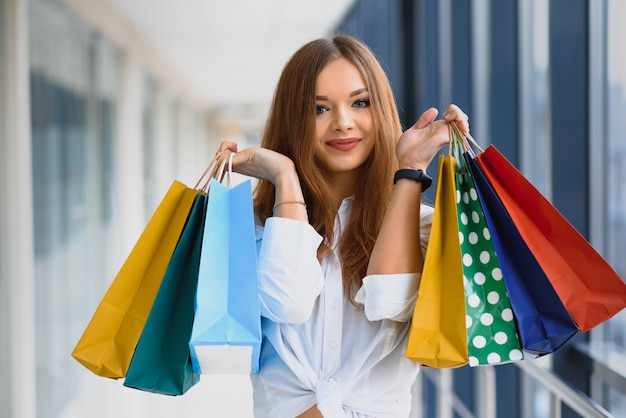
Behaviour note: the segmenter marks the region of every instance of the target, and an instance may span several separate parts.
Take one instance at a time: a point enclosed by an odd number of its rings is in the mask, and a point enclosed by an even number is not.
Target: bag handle
[[[229,160],[229,172],[232,172],[232,157],[235,153],[227,149],[216,152],[215,156],[203,173],[197,182],[194,188],[205,194],[208,194],[210,186],[210,180],[214,178],[221,182],[223,181],[224,171],[226,164],[228,158]],[[229,185],[230,183],[230,175],[229,177]],[[201,183],[203,185],[199,187]]]
[[[456,135],[457,139],[456,143],[460,145],[464,151],[469,152],[473,156],[477,156],[473,149],[476,148],[480,153],[485,152],[468,132],[461,128],[457,121],[450,121],[449,124],[449,128],[451,132],[451,137],[450,141],[453,142],[452,136]]]
[[[458,134],[456,122],[449,122],[448,125],[449,134],[448,149],[448,157],[454,157],[455,167],[455,171],[463,170],[463,165],[461,157],[460,159],[459,146],[460,137]]]
[[[461,127],[457,121],[452,121],[448,123],[449,131],[449,155],[453,155],[457,164],[457,169],[462,173],[467,170],[465,159],[462,155],[463,151],[469,153],[472,158],[476,156],[474,149],[475,147],[481,153],[484,151],[467,131]]]
[[[235,155],[235,153],[233,152],[229,154],[228,159],[228,169],[226,173],[227,185],[228,189],[232,188],[232,162]]]

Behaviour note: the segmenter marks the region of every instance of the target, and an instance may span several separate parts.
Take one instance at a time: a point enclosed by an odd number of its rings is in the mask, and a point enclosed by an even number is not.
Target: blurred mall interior
[[[367,43],[381,60],[391,82],[404,126],[410,126],[424,109],[456,103],[470,116],[473,137],[482,145],[495,144],[593,245],[622,277],[626,276],[626,107],[626,2],[617,0],[0,0],[0,418],[69,418],[252,417],[249,376],[207,375],[185,395],[176,398],[124,388],[121,381],[97,377],[69,356],[101,298],[172,180],[194,184],[222,140],[234,140],[242,147],[258,144],[280,69],[295,50],[309,40],[339,33],[352,34]],[[414,387],[412,417],[472,418],[626,417],[626,313],[621,313],[587,333],[580,333],[555,354],[505,365],[422,370]],[[434,199],[434,186],[426,195]]]

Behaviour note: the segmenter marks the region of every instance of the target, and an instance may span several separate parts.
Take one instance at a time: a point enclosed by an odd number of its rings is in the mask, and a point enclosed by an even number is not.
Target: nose
[[[345,132],[350,131],[354,126],[354,121],[350,113],[349,109],[342,108],[338,108],[336,111],[334,121],[334,128],[336,131]]]

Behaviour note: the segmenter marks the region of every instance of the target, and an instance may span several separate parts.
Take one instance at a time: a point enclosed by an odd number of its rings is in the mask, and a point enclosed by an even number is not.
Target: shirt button
[[[337,347],[337,343],[335,342],[330,342],[329,344],[329,348],[331,349],[335,349]]]
[[[332,304],[332,308],[334,309],[338,309],[340,307],[340,303],[338,301],[334,301]]]

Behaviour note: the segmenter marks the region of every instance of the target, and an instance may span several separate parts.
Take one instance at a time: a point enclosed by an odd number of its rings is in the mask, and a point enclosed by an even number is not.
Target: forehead
[[[317,78],[316,89],[316,93],[322,93],[326,90],[345,90],[351,92],[367,86],[363,76],[357,67],[351,62],[343,57],[341,57],[331,61],[322,69]]]

